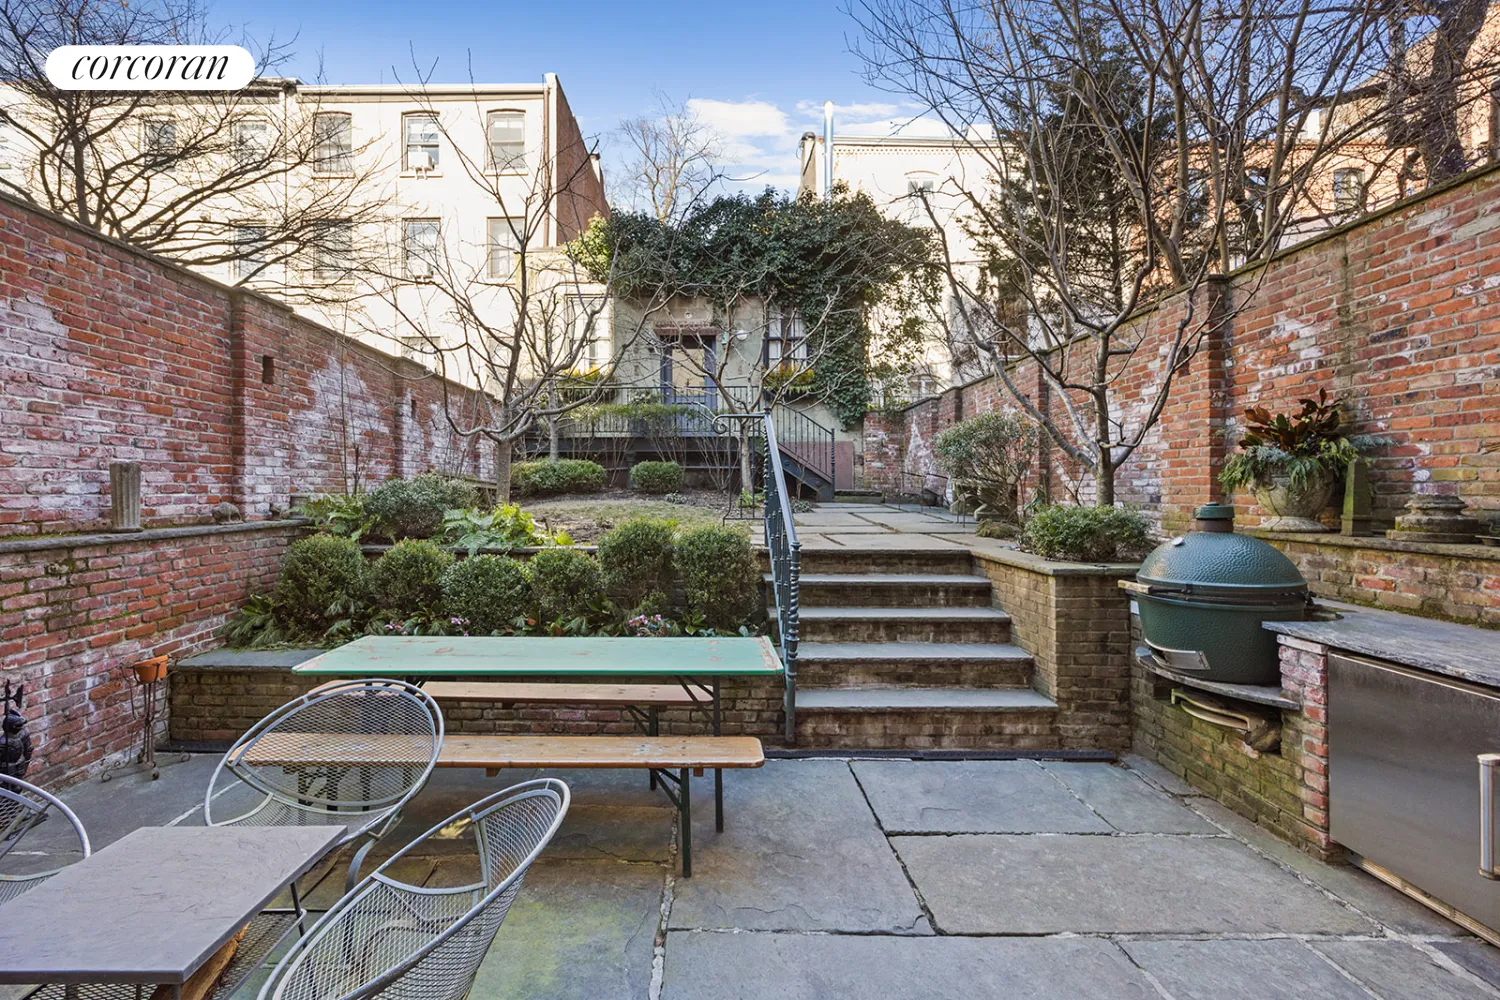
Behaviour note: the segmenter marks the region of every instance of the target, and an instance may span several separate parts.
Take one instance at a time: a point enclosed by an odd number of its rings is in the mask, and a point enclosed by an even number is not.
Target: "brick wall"
[[[1193,305],[1201,317],[1218,313],[1227,317],[1180,378],[1159,425],[1117,477],[1118,498],[1158,515],[1167,531],[1184,524],[1193,505],[1219,498],[1215,476],[1237,441],[1243,411],[1254,404],[1282,410],[1321,387],[1347,399],[1354,432],[1379,438],[1370,455],[1376,518],[1390,520],[1415,490],[1457,493],[1492,521],[1500,521],[1500,453],[1494,443],[1500,421],[1500,170],[1490,169],[1416,197],[1202,289]],[[907,409],[904,420],[876,419],[867,423],[867,484],[874,488],[896,491],[899,472],[931,471],[931,437],[955,419],[1007,404],[1006,390],[985,379]],[[1188,303],[1180,295],[1142,313],[1130,327],[1142,342],[1133,364],[1118,380],[1115,404],[1128,427],[1148,405],[1166,340]],[[1051,457],[1053,495],[1090,497],[1091,485],[1060,455]],[[1042,408],[1058,405],[1036,389],[1035,374],[1022,367],[1013,374]],[[1248,496],[1235,499],[1246,511],[1241,523],[1253,526],[1261,514]]]
[[[435,467],[482,477],[491,473],[493,451],[449,431],[438,381],[411,381],[420,369],[305,321],[270,299],[232,289],[0,196],[0,677],[29,687],[27,713],[40,754],[32,772],[46,782],[66,781],[133,743],[130,664],[149,655],[186,653],[210,645],[228,613],[270,583],[296,525],[273,521],[294,492],[335,490]],[[109,515],[108,466],[116,458],[141,462],[144,533],[134,536],[47,537],[106,529]],[[237,503],[251,524],[215,528],[211,511],[221,500]]]

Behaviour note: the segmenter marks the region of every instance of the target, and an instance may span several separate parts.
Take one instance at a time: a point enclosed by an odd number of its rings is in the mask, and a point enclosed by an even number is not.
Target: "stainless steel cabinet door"
[[[1478,874],[1480,809],[1478,754],[1500,751],[1500,695],[1487,689],[1362,658],[1334,655],[1329,657],[1329,795],[1332,838],[1490,928],[1500,929],[1500,884]]]

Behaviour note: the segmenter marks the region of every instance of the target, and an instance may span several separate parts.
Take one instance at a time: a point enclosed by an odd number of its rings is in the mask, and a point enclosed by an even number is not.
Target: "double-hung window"
[[[263,224],[253,223],[235,225],[232,236],[235,256],[233,266],[234,277],[242,280],[252,278],[264,273],[269,259],[267,242],[268,230]]]
[[[517,259],[525,244],[525,219],[517,217],[488,218],[487,225],[488,257],[487,262],[487,277],[493,281],[509,281],[513,279],[517,266]]]
[[[526,128],[525,113],[517,111],[493,111],[488,113],[486,123],[489,169],[498,172],[515,172],[524,171],[526,167]]]
[[[440,130],[437,116],[428,113],[406,114],[404,121],[404,166],[406,170],[423,172],[436,170],[439,166],[440,152]]]
[[[438,263],[439,235],[439,223],[437,219],[410,219],[405,221],[404,240],[403,244],[407,274],[414,278],[428,278],[432,276]]]
[[[350,115],[342,113],[319,113],[314,117],[315,147],[312,167],[315,174],[346,174],[352,171],[352,125]]]
[[[142,122],[142,142],[148,164],[155,169],[170,171],[174,166],[179,154],[175,123],[168,119],[160,118],[149,118]]]

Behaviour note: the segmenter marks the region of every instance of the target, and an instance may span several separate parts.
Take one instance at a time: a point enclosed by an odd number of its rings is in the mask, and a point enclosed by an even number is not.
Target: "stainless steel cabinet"
[[[1500,692],[1358,656],[1329,656],[1329,790],[1331,834],[1333,839],[1485,926],[1500,930],[1500,884],[1479,874],[1481,809],[1478,754],[1500,752]]]

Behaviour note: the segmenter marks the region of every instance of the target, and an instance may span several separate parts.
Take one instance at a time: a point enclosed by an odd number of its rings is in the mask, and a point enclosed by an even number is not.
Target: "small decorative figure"
[[[238,522],[242,520],[241,512],[238,506],[227,501],[217,504],[213,509],[213,515],[215,522],[221,524]]]
[[[0,724],[0,774],[16,778],[24,778],[33,754],[33,748],[31,738],[25,727],[27,721],[21,712],[24,696],[24,685],[19,685],[13,690],[8,680],[4,688],[3,699],[0,703],[4,710],[3,720]]]

